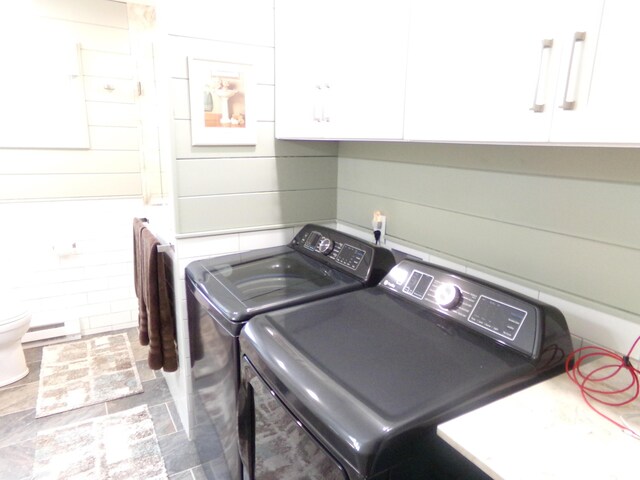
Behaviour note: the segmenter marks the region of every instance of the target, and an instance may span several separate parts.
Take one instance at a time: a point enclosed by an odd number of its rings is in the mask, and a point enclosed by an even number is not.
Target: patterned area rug
[[[126,411],[82,421],[62,427],[42,431],[37,433],[35,458],[32,478],[36,480],[48,479],[89,479],[93,480],[120,479],[166,479],[167,475],[150,414],[146,404]]]
[[[99,337],[83,341],[48,346],[43,349],[43,353],[36,409],[37,418],[119,398],[142,392],[143,390],[129,341],[125,333]]]

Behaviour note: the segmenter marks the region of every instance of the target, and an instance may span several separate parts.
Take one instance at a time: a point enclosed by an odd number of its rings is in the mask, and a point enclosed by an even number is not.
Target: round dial
[[[455,307],[460,303],[462,296],[460,289],[455,285],[451,283],[443,283],[437,287],[434,296],[436,303],[441,307],[447,309],[451,309]]]
[[[334,241],[326,237],[322,237],[319,241],[317,245],[317,248],[319,252],[325,255],[329,255],[333,249],[334,247]]]

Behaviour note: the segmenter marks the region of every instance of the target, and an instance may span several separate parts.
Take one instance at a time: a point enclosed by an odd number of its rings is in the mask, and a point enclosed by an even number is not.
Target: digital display
[[[469,317],[469,321],[510,340],[514,340],[520,329],[527,315],[526,311],[483,295],[481,295],[478,300]]]
[[[403,292],[407,293],[421,300],[425,295],[434,278],[430,275],[425,274],[414,269],[407,283],[403,289]]]
[[[311,250],[315,250],[316,245],[321,236],[319,232],[313,231],[309,236],[305,244],[305,247]]]

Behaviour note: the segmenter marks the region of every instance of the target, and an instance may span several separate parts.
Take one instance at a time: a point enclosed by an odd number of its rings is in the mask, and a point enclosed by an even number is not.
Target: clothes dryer
[[[395,263],[392,253],[388,250],[330,228],[312,224],[304,226],[288,245],[255,250],[192,262],[186,269],[187,304],[190,335],[193,385],[196,423],[209,422],[216,429],[232,479],[240,479],[240,463],[237,445],[236,396],[240,378],[238,336],[248,320],[257,315],[375,285],[388,273]]]
[[[254,317],[241,332],[242,378],[239,399],[239,423],[241,454],[247,480],[405,480],[486,478],[484,474],[436,436],[438,424],[563,371],[565,356],[573,349],[566,321],[558,309],[487,282],[427,263],[402,260],[378,286]]]

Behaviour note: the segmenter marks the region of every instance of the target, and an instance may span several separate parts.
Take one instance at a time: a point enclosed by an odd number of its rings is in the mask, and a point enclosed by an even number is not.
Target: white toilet
[[[29,371],[27,366],[21,341],[26,332],[28,331],[31,319],[31,315],[25,307],[7,300],[6,298],[0,298],[0,387],[7,385],[19,380],[27,375]]]

